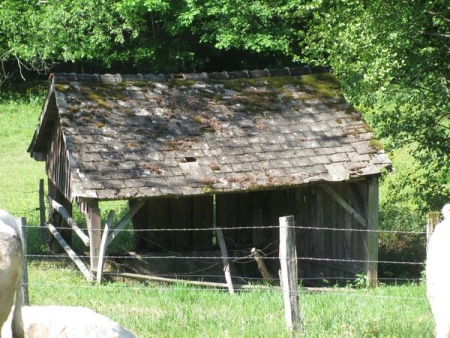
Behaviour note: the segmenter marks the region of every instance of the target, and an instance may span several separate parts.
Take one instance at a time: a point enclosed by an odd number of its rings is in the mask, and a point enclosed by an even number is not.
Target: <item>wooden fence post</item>
[[[45,198],[44,183],[44,179],[40,179],[39,184],[39,199],[40,221],[40,228],[41,240],[43,245],[49,245],[49,242],[50,238],[48,235],[46,227],[45,206]]]
[[[292,330],[293,335],[299,335],[301,330],[301,322],[299,304],[298,286],[297,259],[295,239],[294,216],[279,217],[280,233],[280,242],[279,255],[281,267],[281,283],[282,283],[285,312],[286,325],[289,330]]]
[[[27,222],[25,217],[22,217],[16,220],[16,224],[21,227],[22,236],[23,256],[24,254],[23,262],[22,273],[21,282],[22,280],[23,299],[24,305],[29,305],[29,294],[28,281],[27,258],[27,232],[26,225],[27,227]]]
[[[368,286],[372,288],[378,287],[378,237],[379,215],[379,185],[377,177],[373,177],[369,180],[367,209],[368,218],[367,251],[367,256],[366,273]]]

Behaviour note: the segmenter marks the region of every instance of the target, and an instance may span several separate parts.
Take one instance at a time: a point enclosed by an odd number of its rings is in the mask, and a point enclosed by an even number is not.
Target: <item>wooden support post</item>
[[[101,284],[104,263],[104,259],[108,245],[110,244],[117,235],[127,224],[145,203],[145,201],[141,200],[143,201],[138,201],[130,207],[129,211],[128,211],[115,227],[113,227],[113,224],[115,212],[111,210],[108,216],[107,221],[105,225],[101,239],[98,255],[97,278],[97,282]]]
[[[265,264],[261,255],[258,249],[254,248],[252,248],[251,252],[257,264],[263,278],[263,280],[271,285],[273,285],[273,279]]]
[[[21,229],[22,234],[23,260],[22,275],[21,279],[23,292],[23,299],[24,305],[29,305],[29,294],[28,281],[27,258],[27,222],[25,217],[20,217],[22,218],[16,219],[16,223]]]
[[[440,221],[440,213],[438,212],[430,212],[427,216],[427,229],[426,238],[427,242],[426,243],[426,248],[428,252],[428,244],[432,234],[433,233],[436,226]]]
[[[97,283],[99,284],[101,283],[104,264],[104,259],[106,252],[108,244],[109,229],[113,226],[112,225],[114,218],[115,213],[112,209],[108,215],[107,221],[104,228],[100,247],[98,264],[97,273]]]
[[[230,269],[228,259],[228,255],[226,246],[225,242],[221,228],[216,228],[217,239],[218,241],[224,266],[224,271],[226,282],[228,286],[229,292],[230,294],[234,294],[234,289],[231,277]]]
[[[98,260],[101,243],[102,236],[101,229],[101,215],[98,203],[98,200],[90,200],[84,204],[82,209],[85,215],[90,239],[90,267],[91,271],[95,271],[98,266]]]
[[[367,242],[367,255],[366,274],[368,286],[373,288],[377,286],[378,282],[378,234],[379,212],[379,192],[378,177],[371,177],[369,180],[367,210],[368,227]]]
[[[94,279],[93,275],[92,275],[84,264],[81,260],[71,248],[61,235],[53,225],[49,223],[46,224],[48,228],[55,238],[66,252],[72,260],[77,266],[86,278],[89,281],[93,281]]]
[[[279,217],[280,233],[280,242],[279,255],[281,267],[281,282],[283,290],[283,294],[285,310],[286,327],[290,330],[292,330],[293,335],[299,335],[301,330],[301,322],[299,305],[298,284],[297,261],[295,238],[294,218],[293,216]]]

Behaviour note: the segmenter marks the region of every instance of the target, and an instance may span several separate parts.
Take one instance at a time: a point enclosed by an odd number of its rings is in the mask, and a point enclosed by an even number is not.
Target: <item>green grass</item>
[[[30,221],[37,222],[36,214],[34,209],[39,206],[38,199],[38,195],[39,179],[45,178],[44,163],[33,160],[27,152],[27,150],[38,122],[40,110],[40,106],[36,104],[24,103],[19,103],[12,101],[0,103],[0,207],[8,210],[17,217],[31,215]]]
[[[100,285],[91,285],[86,282],[79,272],[56,264],[32,262],[29,267],[30,289],[30,304],[48,305],[53,304],[85,306],[108,316],[134,331],[140,337],[291,337],[285,329],[283,299],[282,294],[279,290],[265,291],[258,290],[246,291],[231,295],[224,291],[180,285],[148,284],[133,282],[117,282]],[[432,337],[433,327],[432,319],[425,296],[425,288],[421,285],[405,285],[403,286],[382,286],[376,289],[363,289],[335,288],[328,292],[312,293],[300,292],[300,307],[303,320],[303,337]]]

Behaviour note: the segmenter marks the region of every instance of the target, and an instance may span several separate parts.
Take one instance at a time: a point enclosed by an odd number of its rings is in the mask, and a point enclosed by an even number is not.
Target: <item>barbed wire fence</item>
[[[197,232],[208,231],[215,233],[219,230],[225,231],[273,229],[279,229],[279,224],[264,226],[241,226],[175,229],[171,228],[149,229],[134,229],[129,226],[123,229],[120,236],[128,237],[128,241],[120,242],[106,258],[109,264],[115,264],[117,269],[127,269],[132,271],[133,262],[138,258],[149,262],[164,261],[178,261],[183,263],[173,264],[179,266],[191,262],[197,263],[197,267],[188,271],[175,271],[158,274],[153,281],[157,283],[160,290],[169,292],[173,289],[166,282],[180,280],[179,288],[187,280],[214,280],[225,291],[225,278],[223,274],[223,255],[216,251],[213,255],[209,249],[202,253],[202,245],[190,252],[180,252],[169,249],[148,238],[144,233],[155,232],[188,232],[192,234]],[[44,248],[40,235],[42,230],[39,224],[40,215],[39,206],[23,206],[11,211],[15,217],[23,217],[27,219],[26,229],[29,249],[26,255],[28,261],[44,261],[49,260],[67,262],[71,265],[66,253],[52,253]],[[255,271],[256,263],[252,248],[231,247],[227,257],[232,267],[232,275],[234,284],[258,286],[257,288],[237,288],[242,292],[262,291],[283,292],[279,285],[279,278],[275,275],[273,285],[267,284],[267,279],[260,275],[247,276],[239,274],[238,270],[233,269],[234,265],[252,265]],[[301,284],[315,281],[327,285],[328,281],[342,281],[340,285],[351,286],[344,288],[315,288],[314,292],[324,292],[338,296],[347,297],[381,298],[385,299],[427,302],[426,296],[420,297],[406,295],[401,297],[372,294],[356,293],[351,292],[352,288],[363,282],[364,276],[359,274],[354,276],[325,275],[301,278]],[[388,230],[379,229],[377,230],[336,228],[329,224],[324,224],[323,227],[307,226],[293,226],[295,231],[350,232],[376,232],[382,242],[384,235],[409,236],[418,236],[425,245],[428,234],[428,230],[420,231]],[[301,266],[303,262],[325,262],[366,264],[371,262],[362,259],[304,256],[300,254],[297,258],[297,264]],[[136,237],[143,241],[148,242],[154,247],[158,247],[158,253],[148,252],[130,254],[130,244]],[[426,263],[422,260],[389,260],[381,259],[373,262],[380,265],[385,264],[396,266],[413,266],[423,270]],[[258,249],[264,261],[278,261],[279,257],[275,255],[278,251],[278,243],[274,241]],[[396,276],[382,276],[378,278],[381,283],[419,283],[423,280],[421,276],[408,277]],[[28,285],[38,288],[50,288],[62,290],[73,288],[72,284],[47,282],[36,285],[33,280],[29,280]],[[146,283],[134,283],[126,287],[139,289],[146,288],[149,278]],[[199,292],[209,292],[217,289],[206,287],[195,288]],[[91,288],[92,284],[86,283],[86,285],[77,285],[76,288]],[[69,227],[58,227],[59,230],[73,230]],[[115,287],[111,284],[101,286],[106,289]],[[232,239],[225,236],[226,242],[233,244]],[[27,191],[20,193],[35,194],[38,191]],[[74,269],[67,273],[80,274]],[[113,277],[115,273],[111,273],[108,277]],[[131,278],[131,275],[122,275],[127,277]],[[192,291],[192,287],[185,287]],[[89,260],[85,255],[84,259]]]
[[[176,259],[180,260],[209,259],[221,260],[223,257],[217,256],[210,257],[190,255],[184,255],[172,250],[165,248],[147,237],[141,235],[142,233],[159,232],[187,232],[192,233],[204,231],[215,232],[218,230],[226,231],[245,230],[279,229],[278,223],[273,225],[255,226],[238,226],[202,228],[188,228],[184,229],[180,228],[136,229],[129,227],[122,229],[122,232],[127,233],[130,240],[132,241],[131,237],[137,237],[143,241],[148,242],[157,247],[160,253],[167,252],[166,257],[159,254],[156,256],[142,254],[140,257],[146,259]],[[34,206],[23,206],[13,210],[10,212],[16,217],[25,217],[27,221],[26,229],[34,243],[30,243],[27,255],[29,259],[65,258],[66,254],[51,254],[43,252],[41,246],[46,243],[35,244],[39,237],[32,234],[41,231],[39,224],[39,205]],[[366,233],[375,232],[380,236],[381,240],[383,235],[418,236],[422,238],[424,243],[426,243],[428,234],[425,223],[423,231],[388,230],[380,229],[376,230],[360,229],[336,228],[325,224],[320,227],[303,225],[294,227],[296,231],[346,232],[351,233],[361,232]],[[251,252],[251,247],[247,250],[239,249],[229,249],[234,254],[228,257],[232,263],[255,264],[254,257]],[[368,263],[368,260],[336,258],[326,258],[303,256],[298,256],[297,259],[301,264],[301,261],[317,261],[351,263]],[[403,265],[418,266],[424,266],[424,261],[379,260],[374,263],[383,264]],[[108,255],[107,259],[134,259],[129,255],[120,255],[115,253],[122,251],[125,253],[131,249],[123,244],[116,248],[113,255]],[[398,281],[419,281],[420,277],[416,279],[399,277],[380,277],[380,282],[393,280]],[[264,248],[256,248],[262,253],[264,260],[275,260],[279,258],[273,256],[274,252],[266,252]],[[37,194],[38,190],[29,190],[20,192],[22,194]],[[336,276],[322,276],[318,279],[336,279]],[[73,230],[69,227],[57,226],[59,230]],[[6,191],[2,189],[0,194],[12,192],[19,193],[16,191]],[[265,246],[273,248],[276,243],[272,242]],[[199,252],[202,248],[200,245],[195,251]],[[262,280],[262,278],[255,278],[255,281]],[[208,277],[205,275],[198,275],[198,277]],[[351,277],[347,277],[344,279],[351,279]],[[221,263],[219,262],[213,264],[216,265]],[[181,275],[175,272],[174,275]],[[227,242],[232,239],[227,238]],[[87,230],[85,226],[83,230]]]

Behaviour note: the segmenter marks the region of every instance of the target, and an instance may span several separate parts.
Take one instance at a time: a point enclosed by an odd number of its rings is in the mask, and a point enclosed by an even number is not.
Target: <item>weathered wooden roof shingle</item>
[[[379,174],[381,169],[391,164],[361,116],[342,96],[335,75],[322,69],[309,75],[309,67],[271,71],[188,74],[182,76],[57,74],[51,75],[51,88],[41,116],[41,121],[28,151],[37,159],[43,159],[48,151],[48,140],[51,136],[51,124],[59,119],[69,160],[70,198],[123,199],[174,195],[178,196],[265,189],[306,184],[312,182],[349,180],[363,176]]]

